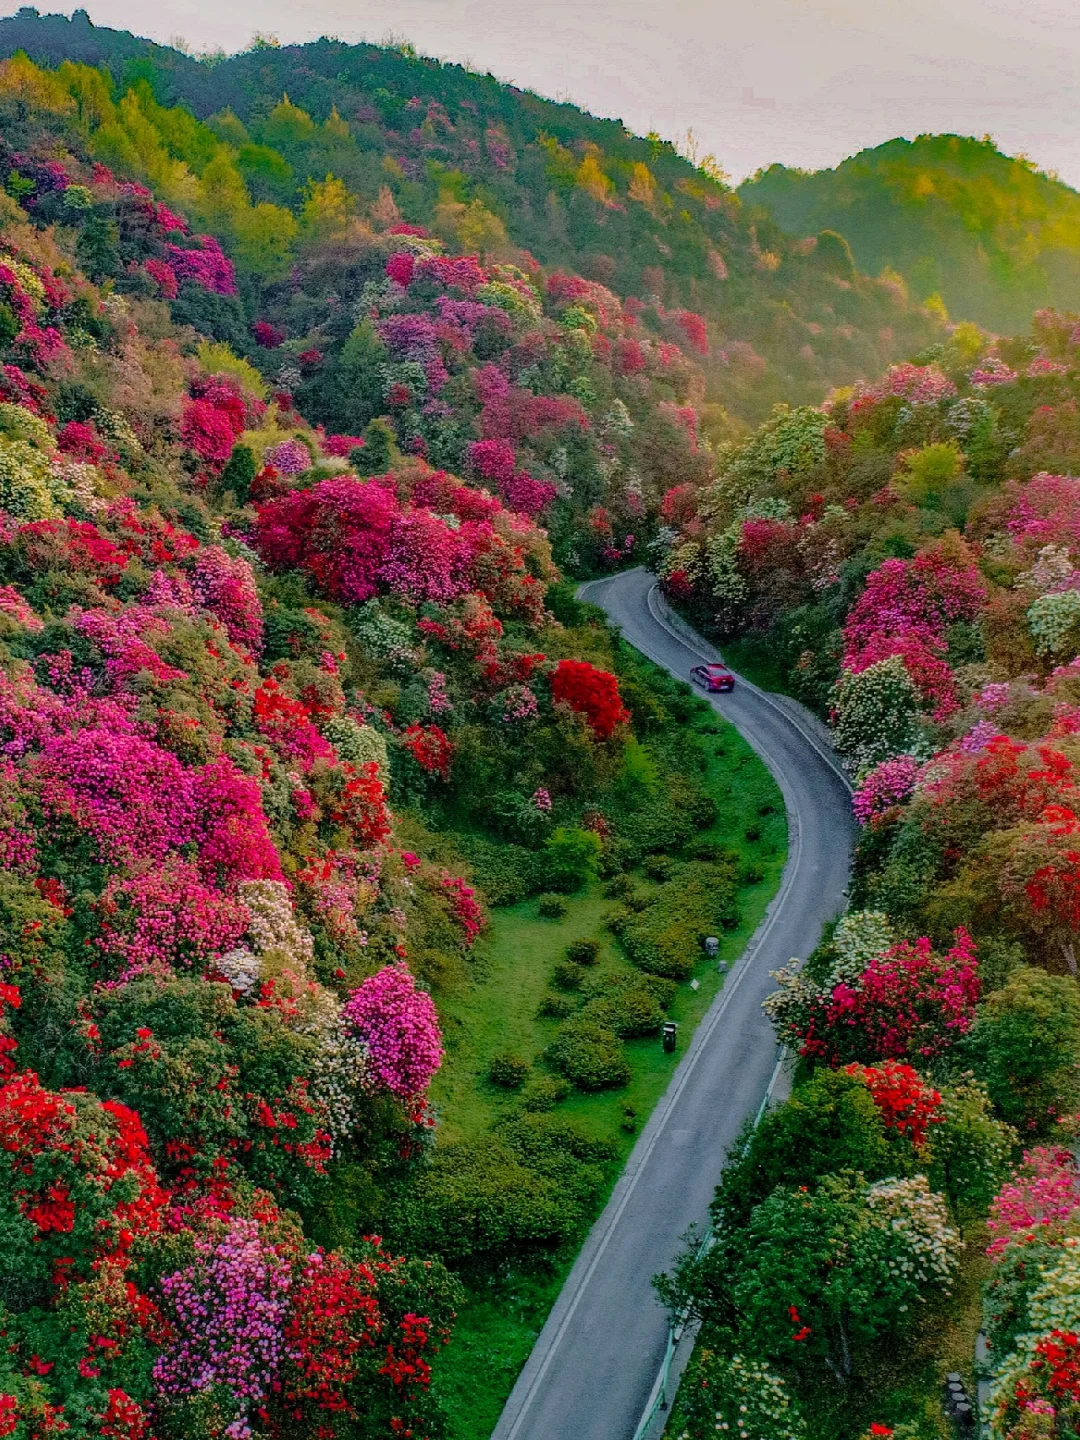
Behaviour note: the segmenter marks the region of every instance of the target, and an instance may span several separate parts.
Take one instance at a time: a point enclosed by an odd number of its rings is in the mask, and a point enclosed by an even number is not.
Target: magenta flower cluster
[[[882,762],[868,773],[854,793],[852,803],[853,811],[860,824],[865,825],[885,814],[889,809],[907,799],[913,791],[918,777],[920,766],[910,755],[904,755]]]
[[[173,1339],[153,1367],[153,1379],[159,1395],[166,1400],[203,1394],[219,1388],[230,1394],[237,1410],[227,1432],[233,1440],[245,1440],[252,1432],[247,1420],[250,1409],[268,1394],[277,1381],[285,1351],[284,1328],[291,1285],[291,1267],[261,1236],[257,1220],[234,1219],[221,1239],[202,1237],[195,1240],[196,1259],[192,1264],[163,1278],[161,1284],[173,1330]]]
[[[341,1012],[345,1023],[368,1048],[371,1073],[377,1082],[397,1096],[406,1097],[422,1093],[441,1064],[443,1053],[440,1030],[435,1007],[429,995],[417,988],[414,978],[405,966],[387,966],[367,980],[353,993]]]

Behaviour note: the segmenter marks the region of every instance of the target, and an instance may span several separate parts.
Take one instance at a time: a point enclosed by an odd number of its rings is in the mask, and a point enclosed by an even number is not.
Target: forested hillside
[[[935,322],[908,301],[901,286],[857,275],[846,247],[832,235],[793,242],[767,217],[752,223],[718,171],[696,169],[665,141],[633,137],[619,124],[402,50],[324,40],[306,46],[262,46],[210,64],[90,23],[82,11],[71,20],[24,11],[0,22],[0,54],[25,53],[49,68],[71,61],[105,67],[115,87],[109,106],[87,96],[79,104],[79,121],[95,134],[91,149],[111,166],[121,157],[170,204],[185,198],[199,224],[235,248],[241,283],[279,277],[304,250],[310,227],[384,230],[396,223],[422,225],[453,249],[521,264],[525,250],[547,269],[566,269],[642,303],[669,328],[686,309],[702,316],[706,327],[695,341],[708,355],[709,400],[756,421],[779,399],[816,401],[829,385],[867,377],[931,338]]]
[[[897,139],[855,155],[831,170],[804,172],[773,164],[738,189],[752,215],[766,214],[794,236],[814,235],[823,229],[837,230],[849,241],[857,264],[872,276],[891,269],[903,277],[914,300],[940,296],[953,320],[970,320],[1003,333],[1025,327],[1032,311],[1045,306],[1076,307],[1080,293],[1080,195],[1064,183],[1037,170],[1028,159],[1003,155],[990,140],[948,135],[923,135],[912,141]]]
[[[675,1063],[656,1039],[669,1014],[692,1026],[721,981],[698,943],[702,923],[734,954],[776,885],[785,841],[778,796],[753,755],[681,688],[633,658],[561,582],[543,517],[581,565],[619,563],[638,543],[628,529],[669,482],[712,473],[695,410],[701,375],[662,327],[697,336],[691,316],[644,322],[597,281],[453,253],[413,224],[337,224],[333,181],[306,202],[289,263],[258,275],[235,228],[224,245],[187,218],[227,191],[168,157],[158,126],[210,133],[138,96],[117,105],[99,72],[67,65],[54,76],[21,59],[0,63],[0,753],[0,1218],[0,1429],[6,1435],[307,1437],[473,1436],[492,1420],[579,1240]],[[454,1380],[443,1355],[459,1312],[466,1339],[495,1288],[526,1276],[531,1293],[486,1336],[483,1394],[467,1366]],[[278,225],[290,211],[237,200],[231,218]],[[136,177],[162,175],[168,203]]]

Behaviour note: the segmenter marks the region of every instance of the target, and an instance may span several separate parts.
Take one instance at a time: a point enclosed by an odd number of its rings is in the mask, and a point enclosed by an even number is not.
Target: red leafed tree
[[[630,719],[629,713],[622,703],[615,675],[598,669],[585,661],[565,659],[559,662],[551,678],[552,700],[567,704],[572,710],[585,714],[596,737],[605,740],[611,737],[616,728]]]
[[[1074,945],[1076,933],[1080,927],[1080,817],[1064,804],[1047,805],[1036,825],[1016,827],[1014,843],[1002,874],[1002,895],[1023,925],[1042,937],[1060,951],[1073,975],[1078,971]]]

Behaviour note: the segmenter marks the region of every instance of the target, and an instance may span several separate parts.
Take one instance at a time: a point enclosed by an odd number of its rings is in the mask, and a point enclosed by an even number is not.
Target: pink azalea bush
[[[417,1094],[424,1090],[441,1063],[443,1056],[440,1031],[434,1005],[429,995],[417,988],[414,978],[403,966],[386,966],[355,990],[343,1009],[343,1019],[356,1036],[367,1046],[371,1072],[376,1081],[394,1094],[403,1097]]]

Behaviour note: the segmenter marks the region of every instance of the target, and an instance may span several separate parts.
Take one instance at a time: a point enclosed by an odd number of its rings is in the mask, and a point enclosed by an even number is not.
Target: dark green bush
[[[662,1005],[653,991],[645,982],[646,976],[635,980],[631,976],[629,983],[614,985],[590,999],[581,1012],[581,1019],[608,1027],[623,1039],[658,1033],[665,1017],[666,1006]]]
[[[519,1089],[523,1086],[528,1076],[530,1068],[529,1063],[519,1056],[509,1053],[501,1053],[491,1058],[487,1073],[489,1081],[498,1087],[510,1090]]]
[[[552,1066],[581,1090],[592,1091],[621,1087],[630,1081],[631,1070],[622,1044],[614,1030],[606,1026],[575,1018],[564,1023],[547,1051],[547,1057]]]
[[[450,1260],[492,1260],[511,1253],[556,1247],[581,1233],[603,1184],[604,1171],[590,1155],[590,1141],[570,1134],[564,1125],[549,1133],[535,1123],[549,1124],[556,1118],[542,1113],[529,1113],[478,1140],[436,1148],[430,1164],[421,1171],[414,1186],[401,1191],[398,1209],[391,1214],[388,1230],[396,1242],[421,1253],[436,1253]]]
[[[547,1112],[566,1099],[571,1092],[571,1086],[561,1077],[545,1075],[535,1075],[526,1086],[520,1098],[520,1107],[527,1112]]]
[[[559,988],[567,990],[575,990],[580,989],[584,976],[584,972],[581,966],[568,961],[558,961],[553,968],[553,981]]]
[[[604,894],[607,898],[624,900],[635,891],[635,885],[631,875],[621,874],[614,877],[604,888]]]
[[[642,969],[677,980],[688,978],[700,958],[703,937],[737,925],[739,916],[733,867],[728,864],[712,865],[695,862],[679,866],[669,883],[640,913],[626,917],[619,932],[627,954]]]
[[[741,867],[739,873],[739,886],[754,886],[762,883],[764,876],[764,870],[757,864],[748,863]]]
[[[571,943],[566,950],[567,959],[577,965],[591,966],[597,963],[599,957],[600,945],[596,939],[582,939]]]
[[[671,857],[665,854],[655,854],[647,858],[643,865],[644,873],[648,878],[661,883],[667,881],[671,876],[675,861]]]
[[[545,1018],[564,1019],[575,1011],[575,1003],[567,996],[558,994],[554,992],[549,992],[542,997],[538,1009],[538,1015]]]
[[[762,833],[761,827],[755,823],[746,827],[744,834],[747,841],[752,843],[761,839]]]
[[[522,846],[506,843],[498,843],[481,836],[469,834],[454,836],[457,847],[469,864],[476,882],[491,906],[506,906],[515,904],[542,890],[545,883],[541,876],[541,858],[539,854]]]
[[[539,896],[538,913],[543,918],[556,920],[563,918],[567,912],[567,902],[562,895],[551,893],[545,893]]]

